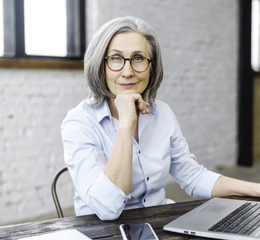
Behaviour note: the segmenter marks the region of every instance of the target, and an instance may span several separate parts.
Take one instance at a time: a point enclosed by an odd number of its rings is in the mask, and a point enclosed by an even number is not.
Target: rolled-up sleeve
[[[73,181],[75,189],[75,194],[85,203],[86,207],[92,210],[101,220],[112,220],[119,217],[130,196],[126,196],[122,190],[110,181],[110,179],[104,174],[103,169],[107,161],[107,157],[103,151],[101,138],[99,138],[99,133],[91,123],[87,119],[80,116],[70,116],[64,120],[61,126],[62,137],[64,148],[64,153],[65,161]]]
[[[188,145],[185,138],[183,137],[177,120],[174,115],[175,128],[172,136],[171,143],[171,162],[170,173],[176,180],[180,184],[181,188],[185,190],[190,196],[200,198],[211,198],[212,191],[217,180],[221,175],[208,170],[203,166],[198,163],[194,155],[190,153]]]
[[[125,195],[123,191],[121,189],[111,182],[109,178],[102,171],[100,175],[96,180],[93,186],[89,191],[88,197],[87,195],[86,198],[87,200],[92,210],[93,208],[98,215],[100,219],[105,220],[110,220],[117,219],[120,215],[123,210],[125,205],[127,201],[130,197]],[[109,195],[113,194],[113,196]]]

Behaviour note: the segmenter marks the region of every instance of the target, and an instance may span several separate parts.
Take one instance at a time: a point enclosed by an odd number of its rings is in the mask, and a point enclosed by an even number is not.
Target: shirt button
[[[139,153],[140,155],[140,151],[139,149]]]
[[[147,181],[149,181],[149,177],[147,177]]]
[[[147,199],[142,200],[145,202],[146,200]]]

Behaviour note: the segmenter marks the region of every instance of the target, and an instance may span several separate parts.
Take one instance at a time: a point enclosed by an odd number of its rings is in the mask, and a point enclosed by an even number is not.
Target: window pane
[[[252,3],[252,31],[251,38],[252,36],[251,45],[251,63],[253,70],[258,71],[260,70],[260,27],[260,5],[259,0],[253,0]]]
[[[56,56],[67,56],[67,31],[66,8],[66,0],[25,0],[24,3],[25,32],[25,53],[28,55]]]
[[[67,0],[67,27],[67,57],[78,57],[81,55],[80,50],[81,52],[80,46],[81,42],[80,41],[80,2],[79,0]]]
[[[4,38],[3,23],[3,0],[0,0],[0,56],[3,56],[4,52]]]

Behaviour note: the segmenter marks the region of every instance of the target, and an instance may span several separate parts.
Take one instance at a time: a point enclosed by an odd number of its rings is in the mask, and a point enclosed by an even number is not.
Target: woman
[[[89,97],[69,112],[62,124],[62,135],[64,147],[65,160],[75,185],[75,196],[74,200],[76,215],[95,214],[101,219],[110,220],[118,218],[124,209],[136,208],[164,204],[173,202],[165,198],[165,187],[169,172],[187,193],[194,197],[218,197],[230,195],[241,195],[260,196],[260,185],[241,181],[225,177],[210,171],[197,163],[195,157],[189,151],[188,145],[182,134],[175,116],[167,104],[155,99],[157,90],[162,80],[163,74],[161,55],[158,39],[152,29],[144,21],[131,17],[123,17],[108,22],[97,32],[90,43],[86,52],[84,61],[85,67],[84,71],[90,92]]]

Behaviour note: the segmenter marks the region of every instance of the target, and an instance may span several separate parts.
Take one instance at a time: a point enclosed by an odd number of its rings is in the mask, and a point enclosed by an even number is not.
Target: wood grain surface
[[[0,227],[0,239],[8,239],[13,240],[26,237],[68,229],[76,229],[89,237],[93,239],[111,240],[112,239],[122,239],[119,229],[119,225],[123,223],[150,223],[160,239],[187,239],[191,240],[200,239],[208,239],[198,237],[164,231],[163,226],[208,200],[199,200],[195,201],[191,201],[160,206],[137,209],[127,210],[123,211],[121,215],[117,220],[111,221],[100,221],[96,215],[91,215],[76,217],[71,217],[60,219],[55,219],[49,220],[15,225]],[[239,197],[228,197],[235,199],[242,199],[254,201],[259,201],[259,198]]]

